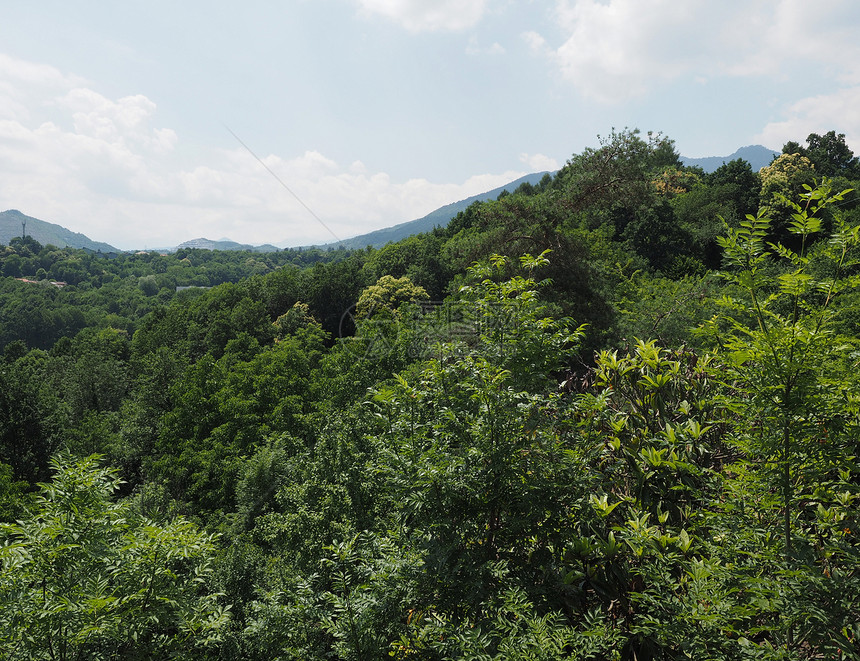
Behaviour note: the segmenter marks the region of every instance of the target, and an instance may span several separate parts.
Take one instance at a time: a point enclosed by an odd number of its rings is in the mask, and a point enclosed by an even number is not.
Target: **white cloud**
[[[480,21],[486,10],[489,0],[357,0],[361,8],[367,12],[381,15],[393,20],[411,32],[434,31],[458,31],[472,27]]]
[[[860,13],[853,0],[819,0],[812,11],[806,0],[728,0],[718,3],[705,0],[687,0],[681,3],[671,0],[556,0],[556,11],[559,27],[566,36],[561,46],[551,47],[544,36],[531,32],[524,35],[534,52],[548,56],[564,77],[586,96],[608,103],[615,103],[647,94],[673,81],[686,77],[703,80],[719,76],[783,76],[792,72],[802,63],[821,63],[824,69],[843,82],[857,83],[860,79],[860,42],[855,38],[860,25]]]
[[[480,45],[476,36],[472,35],[469,40],[468,44],[465,51],[467,55],[501,55],[505,54],[506,50],[502,45],[495,41],[491,46],[484,47]]]
[[[792,74],[800,64],[819,63],[821,76],[833,76],[841,81],[855,84],[860,82],[860,44],[856,37],[860,24],[860,12],[856,3],[851,0],[819,0],[811,12],[809,2],[802,0],[780,0],[776,2],[757,0],[748,9],[743,5],[735,9],[720,21],[721,41],[727,46],[719,57],[720,73],[738,76],[766,75],[783,77]]]
[[[90,89],[84,88],[74,88],[58,101],[59,105],[71,111],[75,133],[112,143],[124,143],[131,141],[143,147],[160,151],[170,151],[176,143],[177,135],[170,129],[152,129],[149,124],[156,111],[156,104],[143,95],[136,95],[121,98],[117,101],[112,101]]]
[[[556,159],[547,156],[543,154],[533,154],[521,153],[519,160],[523,163],[533,172],[550,171],[554,171],[560,169]]]
[[[831,130],[846,134],[846,142],[855,152],[860,153],[860,86],[840,90],[832,94],[821,95],[803,99],[791,105],[786,112],[786,120],[768,123],[755,140],[777,150],[789,140],[803,142],[806,136],[813,132],[821,134]]]
[[[81,78],[64,74],[52,66],[25,61],[0,53],[0,118],[21,121],[29,120],[38,115],[46,101],[46,91],[50,100],[50,92],[59,93],[86,82]]]
[[[326,173],[318,173],[315,177],[298,165],[299,159],[282,161],[271,170],[341,239],[420,217],[442,206],[500,186],[522,176],[523,172],[517,171],[473,176],[461,183],[437,183],[421,178],[398,182],[383,172],[360,171],[351,166],[344,168],[336,166]],[[247,173],[254,179],[240,184],[244,190],[257,190],[256,206],[260,208],[260,217],[268,216],[273,219],[273,227],[280,227],[280,235],[274,236],[275,229],[269,229],[269,241],[279,240],[293,245],[331,240],[331,236],[295,198],[267,173]]]
[[[0,58],[0,94],[26,100],[22,106],[0,104],[0,209],[16,208],[26,213],[123,248],[170,246],[195,237],[230,237],[240,242],[300,244],[330,241],[331,237],[312,215],[244,148],[202,151],[197,145],[185,145],[171,128],[157,127],[157,104],[141,94],[112,100],[55,69]],[[525,174],[519,171],[480,175],[459,183],[439,183],[421,179],[395,181],[385,172],[374,172],[358,160],[343,166],[316,150],[290,157],[270,154],[261,157],[264,164],[342,239],[423,216],[438,207],[498,187]],[[20,72],[34,71],[32,80]],[[186,160],[190,152],[195,154],[193,163]]]
[[[666,37],[683,25],[693,3],[679,3],[668,0],[614,0],[604,3],[593,0],[581,0],[574,3],[558,2],[559,23],[570,36],[554,53],[554,58],[564,77],[580,89],[585,95],[605,101],[642,95],[656,82],[667,80],[680,74],[684,66],[684,55]]]
[[[552,50],[543,36],[534,31],[527,31],[522,34],[522,37],[526,44],[535,55],[552,56]]]

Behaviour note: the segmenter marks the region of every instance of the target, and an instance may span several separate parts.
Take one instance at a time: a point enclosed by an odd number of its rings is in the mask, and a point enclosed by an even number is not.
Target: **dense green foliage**
[[[860,266],[856,160],[836,133],[787,144],[785,154],[759,173],[737,160],[711,173],[682,167],[671,139],[622,130],[570,159],[557,175],[464,210],[448,226],[375,250],[260,254],[191,252],[106,257],[15,240],[0,255],[0,520],[0,655],[6,658],[382,659],[860,659],[860,403],[857,374]]]
[[[227,619],[227,611],[205,587],[205,580],[212,570],[213,545],[211,537],[198,531],[190,522],[179,519],[160,525],[137,513],[131,500],[113,501],[119,480],[109,471],[97,467],[95,457],[77,461],[60,454],[54,464],[54,479],[43,487],[29,519],[3,528],[9,542],[0,549],[2,560],[0,615],[0,642],[6,659],[194,658],[195,652],[204,650]]]

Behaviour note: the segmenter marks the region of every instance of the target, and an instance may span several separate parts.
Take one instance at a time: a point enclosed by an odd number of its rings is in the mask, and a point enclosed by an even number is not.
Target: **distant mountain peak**
[[[197,238],[179,244],[175,249],[193,249],[231,251],[238,251],[240,250],[258,252],[277,252],[279,248],[270,244],[255,246],[247,244],[242,244],[228,239],[212,240],[205,238]]]
[[[681,157],[681,160],[684,165],[689,167],[696,166],[700,167],[706,172],[713,172],[724,164],[739,159],[747,161],[755,172],[768,165],[772,162],[773,158],[779,155],[779,152],[767,148],[761,145],[749,145],[738,149],[733,154],[723,157],[717,156],[697,158]]]

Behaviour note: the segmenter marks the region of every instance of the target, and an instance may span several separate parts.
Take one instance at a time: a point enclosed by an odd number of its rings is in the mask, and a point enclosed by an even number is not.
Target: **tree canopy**
[[[465,209],[447,225],[377,250],[225,253],[190,250],[109,257],[18,240],[0,248],[0,654],[10,659],[576,659],[586,661],[860,659],[860,500],[858,371],[860,252],[856,159],[835,131],[792,144],[761,173],[738,159],[710,173],[683,166],[670,138],[626,129],[601,138],[599,147],[574,154],[555,177]]]

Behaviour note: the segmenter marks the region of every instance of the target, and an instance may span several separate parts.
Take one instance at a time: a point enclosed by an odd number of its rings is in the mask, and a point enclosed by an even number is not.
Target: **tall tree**
[[[5,660],[38,660],[190,658],[217,643],[229,613],[218,604],[218,596],[205,590],[205,578],[210,573],[215,541],[181,518],[160,525],[137,514],[130,503],[112,500],[120,482],[113,471],[99,467],[96,456],[74,462],[67,454],[53,461],[54,480],[43,486],[34,511],[17,523],[2,525],[0,553],[0,652]]]
[[[830,177],[843,176],[850,179],[860,177],[860,161],[846,143],[844,133],[837,134],[834,129],[822,135],[811,133],[806,140],[806,147],[803,147],[796,142],[788,142],[783,148],[783,154],[798,153],[810,159],[818,175]]]

